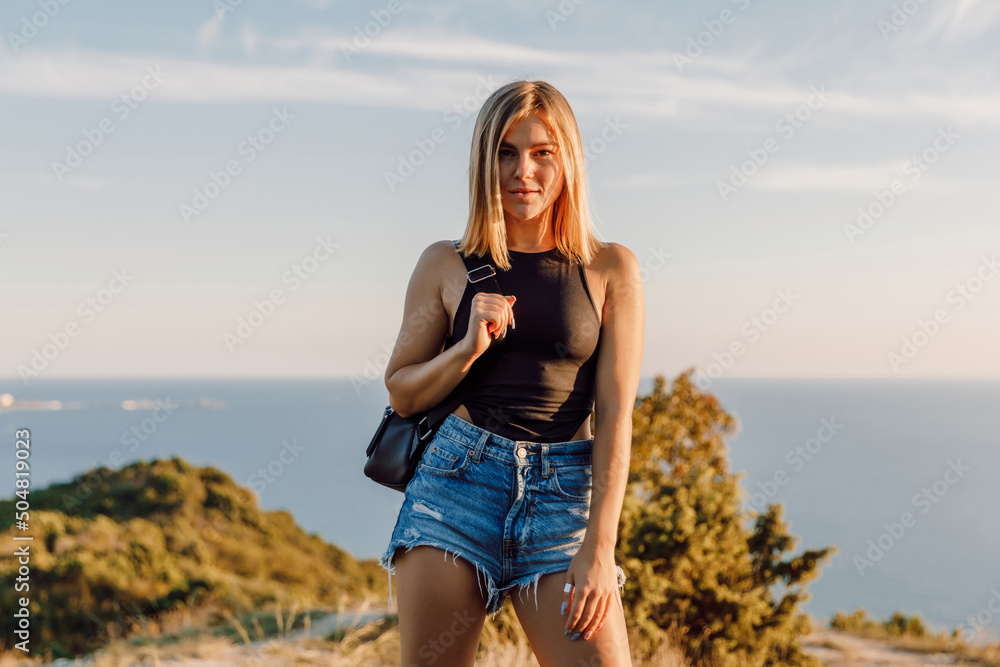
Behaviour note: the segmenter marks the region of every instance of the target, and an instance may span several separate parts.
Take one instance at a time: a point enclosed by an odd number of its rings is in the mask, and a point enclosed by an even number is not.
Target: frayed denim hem
[[[537,591],[538,583],[541,577],[550,574],[566,572],[566,566],[538,572],[527,576],[500,589],[500,594],[504,595],[514,587],[518,585],[518,600],[522,599],[521,595],[525,589],[533,585],[534,589],[536,611],[538,611]],[[616,566],[619,591],[623,593],[626,580],[626,576],[621,566]]]
[[[518,596],[520,600],[525,589],[533,586],[534,590],[536,611],[538,611],[537,589],[539,580],[542,576],[566,571],[565,567],[538,572],[511,583],[499,589],[490,573],[481,565],[461,552],[438,542],[415,539],[408,542],[393,542],[378,561],[379,566],[387,572],[389,588],[389,603],[392,609],[398,610],[392,596],[392,576],[395,572],[395,552],[400,547],[405,547],[407,552],[418,546],[431,546],[443,551],[444,561],[451,552],[453,563],[457,566],[457,557],[471,563],[476,569],[480,593],[486,600],[485,611],[493,617],[502,610],[503,604],[508,592],[516,586],[518,587]],[[622,567],[616,565],[619,591],[623,594],[626,576]],[[481,571],[487,585],[486,595],[483,595],[482,582],[479,575]]]
[[[501,590],[501,594],[505,594],[517,585],[518,591],[517,596],[520,601],[522,598],[522,594],[525,589],[534,586],[535,606],[537,612],[538,610],[537,589],[540,578],[548,574],[554,574],[567,571],[564,566],[549,570],[537,572],[531,575],[528,575],[520,580],[510,583]]]
[[[389,583],[389,598],[390,606],[398,611],[392,597],[392,576],[395,572],[395,565],[394,561],[396,549],[405,545],[407,552],[418,546],[431,546],[444,551],[444,560],[451,552],[453,561],[457,568],[457,558],[461,558],[470,563],[476,568],[480,593],[486,601],[486,612],[493,617],[502,609],[504,597],[498,589],[494,579],[486,569],[477,562],[464,554],[441,543],[416,539],[409,542],[398,542],[392,543],[377,563],[381,568],[387,571]],[[482,580],[479,575],[480,571],[486,581],[486,593],[483,595]]]

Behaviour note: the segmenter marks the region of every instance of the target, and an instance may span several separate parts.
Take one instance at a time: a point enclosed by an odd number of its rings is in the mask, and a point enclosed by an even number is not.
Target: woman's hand
[[[491,293],[482,292],[476,294],[471,303],[467,334],[462,340],[473,358],[477,358],[489,348],[491,341],[491,336],[498,338],[506,334],[507,326],[515,324],[512,307],[517,297]]]
[[[573,586],[571,593],[564,593],[563,611],[566,618],[565,631],[575,640],[581,637],[587,640],[602,627],[609,612],[613,610],[613,605],[622,605],[618,589],[618,574],[613,551],[599,550],[585,542],[573,557],[566,574],[567,582]]]

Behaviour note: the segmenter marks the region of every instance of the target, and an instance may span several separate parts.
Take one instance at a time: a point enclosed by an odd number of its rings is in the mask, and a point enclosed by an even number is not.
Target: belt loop
[[[477,463],[481,461],[483,450],[490,435],[490,431],[483,430],[475,447],[473,454],[473,461]]]
[[[549,444],[547,443],[542,443],[541,448],[541,459],[542,477],[546,479],[549,475],[548,455]]]

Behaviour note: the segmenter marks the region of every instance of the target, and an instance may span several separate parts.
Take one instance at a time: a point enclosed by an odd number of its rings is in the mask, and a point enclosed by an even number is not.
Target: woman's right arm
[[[491,331],[505,331],[512,310],[501,295],[477,294],[470,314],[469,331],[478,330],[477,335],[466,335],[449,349],[442,351],[449,326],[449,317],[442,298],[443,288],[450,275],[464,275],[464,266],[450,241],[440,241],[429,246],[421,255],[410,279],[405,298],[403,320],[396,343],[385,372],[385,383],[389,393],[389,405],[404,418],[439,405],[467,374],[473,363],[489,346]],[[459,274],[455,262],[461,264],[463,273]]]

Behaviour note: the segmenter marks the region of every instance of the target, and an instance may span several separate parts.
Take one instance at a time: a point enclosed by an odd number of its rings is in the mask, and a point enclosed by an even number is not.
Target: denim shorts
[[[427,445],[413,479],[409,482],[390,542],[378,564],[389,573],[389,597],[392,605],[392,578],[396,548],[429,545],[441,549],[446,560],[451,553],[453,562],[460,557],[474,565],[488,614],[499,613],[509,590],[518,585],[520,593],[534,582],[537,608],[537,583],[543,574],[565,572],[583,542],[588,523],[591,497],[593,439],[548,443],[512,440],[483,429],[450,413]],[[617,566],[619,587],[624,587],[625,573]]]

